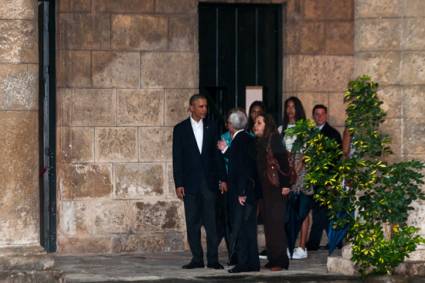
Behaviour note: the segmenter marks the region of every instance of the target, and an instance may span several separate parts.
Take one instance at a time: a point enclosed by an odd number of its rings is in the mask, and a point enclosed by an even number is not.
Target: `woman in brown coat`
[[[261,115],[257,116],[254,126],[254,132],[257,138],[257,163],[259,176],[262,188],[264,205],[263,212],[267,252],[269,262],[265,266],[273,271],[277,271],[288,268],[289,264],[289,260],[287,254],[287,241],[284,223],[284,213],[286,210],[286,197],[289,193],[289,178],[287,172],[289,172],[288,158],[287,153],[283,146],[274,121],[271,115]],[[279,162],[280,170],[283,174],[279,174],[279,183],[277,186],[272,184],[267,176],[267,150],[271,150],[274,158]]]

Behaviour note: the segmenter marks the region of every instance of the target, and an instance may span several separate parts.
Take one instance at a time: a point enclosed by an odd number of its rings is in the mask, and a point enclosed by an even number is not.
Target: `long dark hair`
[[[289,122],[289,118],[287,112],[287,107],[289,102],[291,101],[294,103],[295,109],[295,121],[297,121],[301,119],[306,119],[306,116],[304,108],[301,101],[296,97],[292,96],[285,100],[284,106],[283,125],[283,132],[287,127]]]
[[[252,120],[251,116],[251,112],[254,107],[260,107],[262,110],[264,114],[265,112],[265,104],[261,101],[257,101],[259,100],[252,102],[249,108],[248,115],[248,121],[247,130],[252,130],[252,129],[254,125],[255,121]]]

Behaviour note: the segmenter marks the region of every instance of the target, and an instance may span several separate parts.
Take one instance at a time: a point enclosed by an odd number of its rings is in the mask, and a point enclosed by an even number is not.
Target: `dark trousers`
[[[314,203],[312,214],[312,223],[310,235],[309,240],[307,244],[307,248],[310,250],[317,250],[320,246],[321,239],[323,231],[323,230],[328,231],[329,223],[328,212],[327,208],[320,205],[316,202]]]
[[[219,245],[224,238],[229,257],[231,253],[230,248],[231,221],[229,208],[227,194],[223,194],[220,192],[217,193],[216,210],[216,220],[217,226],[216,224],[217,236],[217,244]]]
[[[186,219],[187,235],[189,244],[193,257],[191,262],[199,263],[203,263],[203,251],[201,243],[201,226],[203,225],[206,231],[207,243],[207,258],[208,264],[214,264],[218,262],[218,247],[216,227],[216,192],[210,191],[206,185],[200,185],[200,192],[196,194],[186,194],[184,198],[185,217]]]

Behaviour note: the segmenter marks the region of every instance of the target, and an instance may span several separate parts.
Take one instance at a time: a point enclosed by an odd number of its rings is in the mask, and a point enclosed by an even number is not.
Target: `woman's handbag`
[[[270,142],[269,142],[266,149],[266,175],[267,179],[272,186],[280,188],[280,184],[279,175],[280,174],[289,178],[289,184],[291,185],[295,183],[297,179],[297,175],[294,166],[290,166],[294,164],[294,163],[290,164],[289,167],[289,172],[287,173],[283,172],[280,167],[278,160],[275,158],[271,148]]]

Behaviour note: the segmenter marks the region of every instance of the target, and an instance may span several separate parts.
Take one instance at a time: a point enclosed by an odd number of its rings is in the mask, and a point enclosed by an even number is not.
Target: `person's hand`
[[[177,197],[182,200],[183,200],[184,196],[185,196],[185,192],[184,187],[177,187],[176,190]]]
[[[287,196],[289,194],[290,190],[288,187],[283,187],[282,190],[282,194],[283,196]]]
[[[220,151],[224,151],[226,149],[227,145],[226,141],[222,140],[219,140],[217,143],[217,147]]]
[[[248,197],[245,196],[239,196],[238,199],[240,205],[243,206],[244,206],[246,202],[246,198]]]
[[[220,182],[219,188],[221,193],[222,194],[223,194],[228,191],[227,183],[225,182]]]

